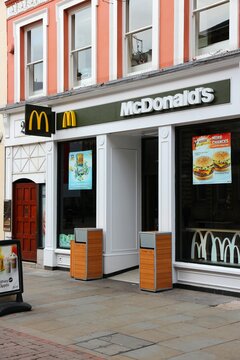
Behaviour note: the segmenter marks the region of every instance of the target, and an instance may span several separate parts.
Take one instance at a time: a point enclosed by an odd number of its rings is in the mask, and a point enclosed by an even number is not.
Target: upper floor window
[[[92,30],[91,32],[92,25],[91,6],[86,6],[88,7],[83,7],[73,13],[70,14],[70,73],[71,83],[72,87],[76,87],[82,85],[86,85],[92,77]]]
[[[213,0],[194,0],[194,5],[193,12],[195,27],[195,55],[211,54],[215,53],[221,50],[227,50],[231,47],[230,40],[230,20],[231,8],[230,0],[223,0],[219,1]],[[232,1],[236,3],[238,1]]]
[[[43,63],[44,65],[43,56],[43,27],[41,23],[30,28],[26,29],[26,36],[25,40],[26,48],[26,84],[28,96],[31,96],[41,94],[43,90]]]
[[[17,102],[32,97],[47,95],[47,50],[48,28],[48,9],[43,9],[33,14],[16,20],[13,24],[14,46],[14,101]]]
[[[126,0],[126,25],[125,23],[126,30],[125,34],[126,44],[126,55],[127,59],[126,63],[127,71],[128,73],[142,70],[151,69],[152,65],[153,34],[153,0]]]

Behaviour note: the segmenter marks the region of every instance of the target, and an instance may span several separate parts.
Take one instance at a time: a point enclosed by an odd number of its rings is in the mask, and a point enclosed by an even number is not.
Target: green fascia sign
[[[191,87],[179,89],[162,93],[155,94],[140,98],[135,98],[124,101],[115,102],[107,104],[89,107],[72,111],[68,111],[57,114],[57,130],[67,129],[73,127],[79,127],[106,123],[124,120],[128,120],[134,118],[138,118],[142,116],[159,115],[166,113],[190,109],[222,104],[230,102],[230,79],[224,80]]]

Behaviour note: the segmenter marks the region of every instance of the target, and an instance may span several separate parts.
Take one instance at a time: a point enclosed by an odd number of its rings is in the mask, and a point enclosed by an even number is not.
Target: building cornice
[[[214,70],[221,69],[227,66],[233,66],[240,63],[240,49],[233,51],[219,54],[214,56],[196,60],[182,64],[141,74],[107,82],[71,90],[47,96],[31,99],[17,103],[8,104],[4,107],[0,108],[0,113],[17,113],[23,111],[26,104],[31,104],[50,106],[54,106],[72,101],[80,100],[86,98],[104,95],[108,93],[112,93],[126,89],[133,89],[142,85],[141,82],[152,84],[159,80],[164,76],[183,78],[191,74],[191,73],[195,74],[199,72],[208,71],[211,66]]]
[[[16,16],[22,13],[32,9],[50,1],[53,1],[51,0],[18,0],[20,1],[12,0],[8,0],[4,2],[7,8],[7,19],[11,17]]]

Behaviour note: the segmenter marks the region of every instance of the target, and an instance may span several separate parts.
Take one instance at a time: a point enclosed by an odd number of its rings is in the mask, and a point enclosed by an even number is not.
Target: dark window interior
[[[58,144],[58,224],[58,247],[68,247],[67,245],[63,246],[59,240],[61,236],[74,234],[74,228],[79,227],[87,228],[88,227],[96,227],[96,139],[87,139],[76,141],[66,142]],[[92,150],[92,190],[69,190],[68,182],[69,170],[69,152],[86,151],[88,150]]]
[[[147,138],[142,140],[142,231],[149,231],[158,230],[158,138]]]
[[[240,265],[239,255],[240,247],[240,126],[238,121],[228,121],[201,125],[180,127],[176,129],[176,246],[177,250],[176,255],[177,260],[181,261],[210,263],[216,265],[225,265],[232,266]],[[192,137],[197,136],[224,133],[231,132],[231,161],[232,183],[220,184],[207,184],[193,185]],[[197,253],[197,247],[192,249],[194,231],[190,229],[201,229],[201,236],[198,233],[195,239],[198,244],[204,244],[200,237],[205,237],[205,248],[199,248]],[[230,253],[232,253],[232,260],[230,260]]]

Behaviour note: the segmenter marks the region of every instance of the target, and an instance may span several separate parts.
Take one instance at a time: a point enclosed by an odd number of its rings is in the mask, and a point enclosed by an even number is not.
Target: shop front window
[[[196,263],[240,267],[240,220],[239,216],[240,210],[240,150],[239,146],[240,130],[238,123],[229,121],[224,123],[215,123],[202,126],[187,126],[176,129],[176,207],[177,231],[176,235],[177,261],[192,262]]]
[[[70,248],[70,241],[74,239],[74,228],[81,228],[96,227],[96,143],[95,139],[88,139],[84,140],[65,142],[58,145],[58,247],[63,248]]]

